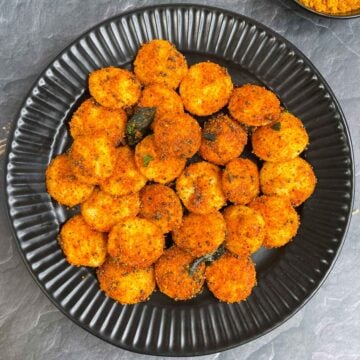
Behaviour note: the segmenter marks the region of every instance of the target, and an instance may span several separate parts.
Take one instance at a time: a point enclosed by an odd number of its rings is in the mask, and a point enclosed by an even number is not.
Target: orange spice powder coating
[[[300,0],[302,4],[306,6],[319,12],[331,14],[336,14],[345,13],[353,11],[360,9],[360,0]]]

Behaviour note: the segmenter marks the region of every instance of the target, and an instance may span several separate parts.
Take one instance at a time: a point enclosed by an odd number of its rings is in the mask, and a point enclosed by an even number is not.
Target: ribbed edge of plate
[[[149,354],[179,356],[198,355],[220,351],[246,342],[264,334],[284,321],[298,310],[321,284],[335,260],[347,230],[353,197],[353,164],[350,138],[342,112],[328,85],[302,53],[280,36],[254,21],[240,15],[219,9],[182,4],[138,9],[113,18],[95,27],[83,35],[62,52],[41,75],[26,99],[17,118],[12,139],[9,143],[6,174],[6,190],[9,214],[18,246],[27,266],[39,285],[51,300],[71,319],[92,333],[113,344],[129,350]],[[296,239],[282,251],[277,263],[270,270],[259,274],[258,285],[247,301],[232,305],[219,303],[206,293],[190,302],[176,303],[166,299],[159,293],[154,294],[149,302],[132,306],[122,306],[105,297],[99,290],[93,273],[84,268],[76,268],[67,264],[57,243],[59,227],[66,217],[65,210],[52,202],[45,189],[44,172],[51,157],[62,149],[66,140],[63,135],[67,118],[86,91],[88,73],[98,68],[111,65],[126,66],[132,61],[140,44],[154,38],[166,38],[173,42],[182,52],[207,53],[238,65],[278,93],[285,106],[303,120],[310,136],[310,146],[305,155],[313,166],[319,180],[314,196],[302,208],[302,225]]]

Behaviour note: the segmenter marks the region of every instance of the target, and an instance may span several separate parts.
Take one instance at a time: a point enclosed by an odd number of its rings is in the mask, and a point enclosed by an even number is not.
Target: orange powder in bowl
[[[347,13],[353,11],[360,9],[360,0],[299,0],[302,4],[316,11],[324,13],[333,14]]]

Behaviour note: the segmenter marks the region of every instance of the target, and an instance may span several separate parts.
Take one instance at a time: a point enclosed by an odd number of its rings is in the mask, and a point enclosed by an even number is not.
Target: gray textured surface
[[[10,125],[27,92],[38,74],[61,49],[88,28],[106,18],[136,6],[165,2],[152,0],[134,1],[93,0],[89,1],[0,0],[0,187],[3,187],[4,144],[8,135]],[[269,334],[240,348],[205,357],[209,359],[278,359],[351,360],[360,359],[360,247],[358,236],[360,232],[360,197],[356,196],[351,226],[342,252],[328,279],[312,300],[290,320]],[[74,324],[57,310],[36,285],[19,257],[6,220],[3,194],[1,191],[0,206],[0,359],[87,359],[144,359],[148,357],[130,353],[114,347],[89,334]],[[198,0],[198,3],[220,6],[249,16],[269,26],[295,44],[318,68],[333,89],[345,113],[351,132],[354,147],[357,183],[360,178],[360,19],[344,21],[325,19],[306,13],[288,0],[272,0],[204,1]]]

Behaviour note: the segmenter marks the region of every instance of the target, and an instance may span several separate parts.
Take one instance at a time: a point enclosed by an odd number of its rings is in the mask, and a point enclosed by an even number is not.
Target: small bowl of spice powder
[[[307,10],[322,16],[333,18],[345,19],[352,18],[360,16],[360,0],[294,0],[297,4],[301,6]]]

